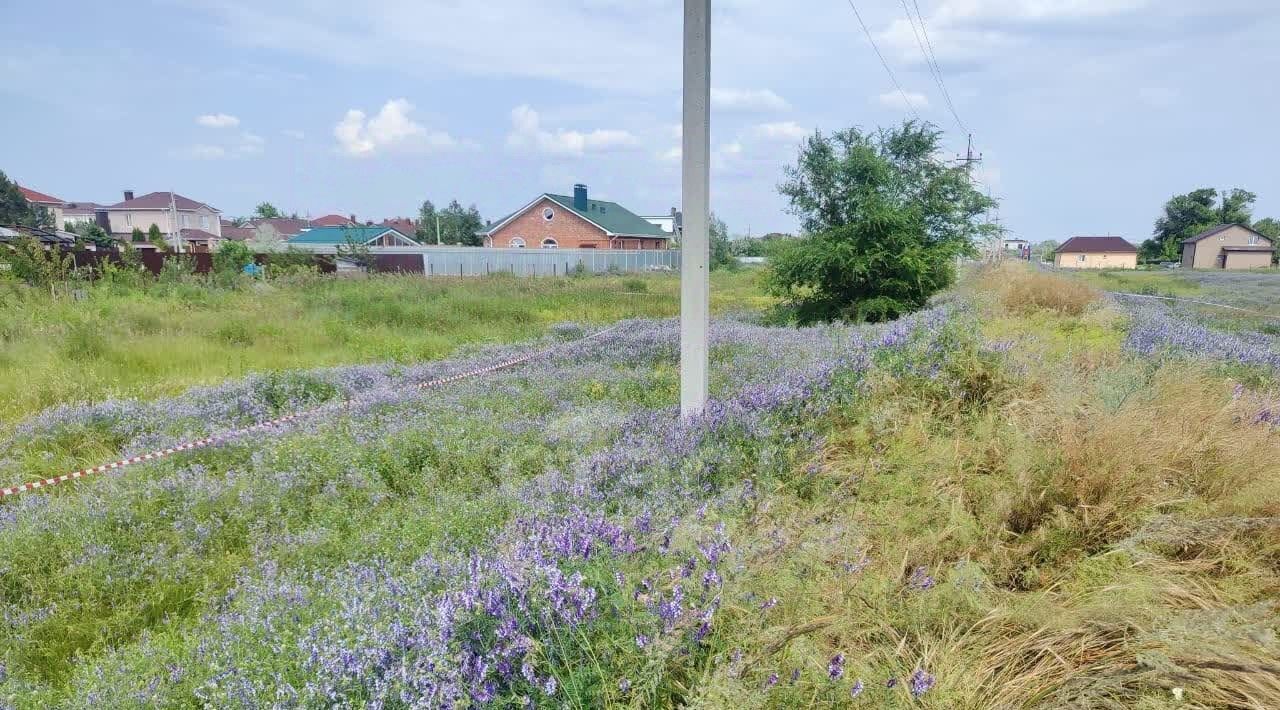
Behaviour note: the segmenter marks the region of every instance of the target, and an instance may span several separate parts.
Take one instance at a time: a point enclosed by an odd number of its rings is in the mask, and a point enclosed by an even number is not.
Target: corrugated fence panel
[[[658,270],[676,270],[680,267],[679,250],[525,249],[449,248],[395,248],[372,249],[376,270],[423,273],[429,276],[460,277],[504,273],[520,276],[561,276],[578,272],[593,273],[628,273]]]

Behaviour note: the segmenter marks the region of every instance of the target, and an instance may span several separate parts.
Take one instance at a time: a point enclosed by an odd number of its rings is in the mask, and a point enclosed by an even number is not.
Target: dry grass
[[[1232,396],[1231,384],[1180,365],[1157,370],[1107,359],[1082,368],[1078,360],[1029,351],[1027,360],[1052,363],[969,408],[949,407],[912,382],[886,377],[872,384],[864,404],[834,429],[813,473],[773,493],[749,523],[758,536],[739,584],[762,600],[775,595],[781,603],[767,615],[754,608],[728,609],[730,636],[750,651],[740,667],[727,666],[701,684],[697,705],[757,707],[847,706],[847,684],[800,683],[759,692],[770,672],[786,677],[793,667],[821,677],[827,660],[838,651],[847,655],[849,676],[866,682],[860,707],[1002,708],[1280,708],[1280,434],[1252,423],[1252,404]],[[916,700],[902,689],[902,681],[917,667],[937,674],[938,687]],[[928,591],[912,587],[914,569],[923,567],[938,583]],[[1055,343],[1036,338],[1037,318],[1004,325],[1027,328],[1028,342]],[[1035,292],[1048,291],[1056,276],[1029,275]],[[867,565],[858,572],[846,567],[866,553]],[[889,677],[900,679],[896,690],[884,688]]]
[[[1034,272],[1020,265],[1003,265],[990,270],[983,277],[986,289],[999,295],[1000,302],[1008,312],[1023,315],[1039,311],[1047,311],[1070,316],[1079,316],[1100,299],[1100,292],[1081,281],[1045,273]]]

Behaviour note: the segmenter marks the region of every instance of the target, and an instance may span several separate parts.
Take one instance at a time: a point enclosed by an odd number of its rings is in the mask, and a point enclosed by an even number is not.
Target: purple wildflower
[[[628,693],[631,688],[631,684],[628,678],[622,678],[618,684],[619,691],[623,693]]]
[[[828,667],[829,678],[834,681],[843,678],[845,657],[842,653],[837,653],[830,661]]]
[[[929,575],[926,567],[922,566],[918,566],[913,571],[908,583],[911,588],[922,591],[930,589],[935,586],[935,580]]]
[[[775,686],[776,686],[779,681],[779,676],[776,672],[770,674],[766,680],[763,687],[766,690],[770,689]]]
[[[790,678],[791,684],[795,684],[799,679],[801,675],[801,668],[797,668],[792,671]]]
[[[772,597],[761,604],[760,607],[761,610],[768,610],[774,608],[778,604],[778,600],[776,597]]]
[[[898,679],[895,677],[890,677],[886,682],[885,686],[890,689],[895,688],[898,683]]]
[[[910,692],[913,697],[918,698],[928,692],[935,685],[935,677],[922,669],[918,668],[912,674],[909,681]]]
[[[850,689],[850,694],[851,698],[857,698],[863,692],[864,688],[863,682],[858,678]]]
[[[650,641],[649,636],[642,634],[640,634],[635,637],[635,641],[636,645],[639,649],[644,649],[649,645]]]

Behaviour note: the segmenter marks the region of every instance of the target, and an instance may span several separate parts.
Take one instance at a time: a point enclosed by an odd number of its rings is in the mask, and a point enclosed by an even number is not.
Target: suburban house
[[[392,228],[380,226],[333,226],[329,227],[316,227],[303,232],[288,240],[285,245],[311,250],[324,251],[347,245],[351,240],[357,244],[370,247],[416,247],[421,245],[411,238]]]
[[[1271,268],[1275,248],[1272,239],[1242,224],[1225,224],[1212,228],[1182,242],[1182,267],[1187,268],[1214,268],[1235,270],[1244,269]]]
[[[311,228],[311,223],[306,219],[283,218],[256,218],[241,226],[254,230],[254,234],[251,238],[257,241],[266,243],[273,242],[285,241]]]
[[[129,240],[135,228],[146,233],[154,223],[167,240],[171,242],[175,229],[179,232],[185,248],[194,251],[213,251],[221,239],[220,211],[208,205],[174,193],[166,192],[154,192],[135,198],[133,191],[124,191],[124,201],[103,208],[107,215],[111,235],[120,240]],[[134,244],[142,248],[149,248],[148,243],[142,241]],[[176,212],[177,224],[173,223],[171,212]]]
[[[589,199],[587,186],[575,184],[572,196],[544,193],[517,211],[477,232],[486,247],[507,248],[562,248],[651,250],[667,248],[672,234],[615,203]]]
[[[1011,251],[1022,252],[1030,248],[1031,244],[1028,240],[1019,238],[1006,238],[1002,240],[1002,246],[1004,250]]]
[[[391,228],[406,236],[415,236],[417,232],[417,224],[410,218],[399,217],[388,219],[381,221],[381,226]]]
[[[49,212],[52,217],[52,222],[56,229],[62,229],[64,225],[63,220],[63,209],[66,202],[60,199],[19,185],[18,189],[28,203],[35,207],[43,208]]]
[[[105,207],[94,202],[69,202],[62,207],[62,223],[75,225],[96,223],[98,220],[97,213]]]
[[[1121,237],[1109,236],[1077,236],[1069,239],[1054,251],[1054,266],[1069,269],[1137,269],[1138,248]]]

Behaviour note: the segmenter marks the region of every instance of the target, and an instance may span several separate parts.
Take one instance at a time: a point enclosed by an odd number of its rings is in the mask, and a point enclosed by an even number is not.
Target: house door
[[[1227,256],[1225,252],[1218,255],[1216,261],[1216,267],[1221,269],[1225,269],[1226,265],[1226,260]]]

